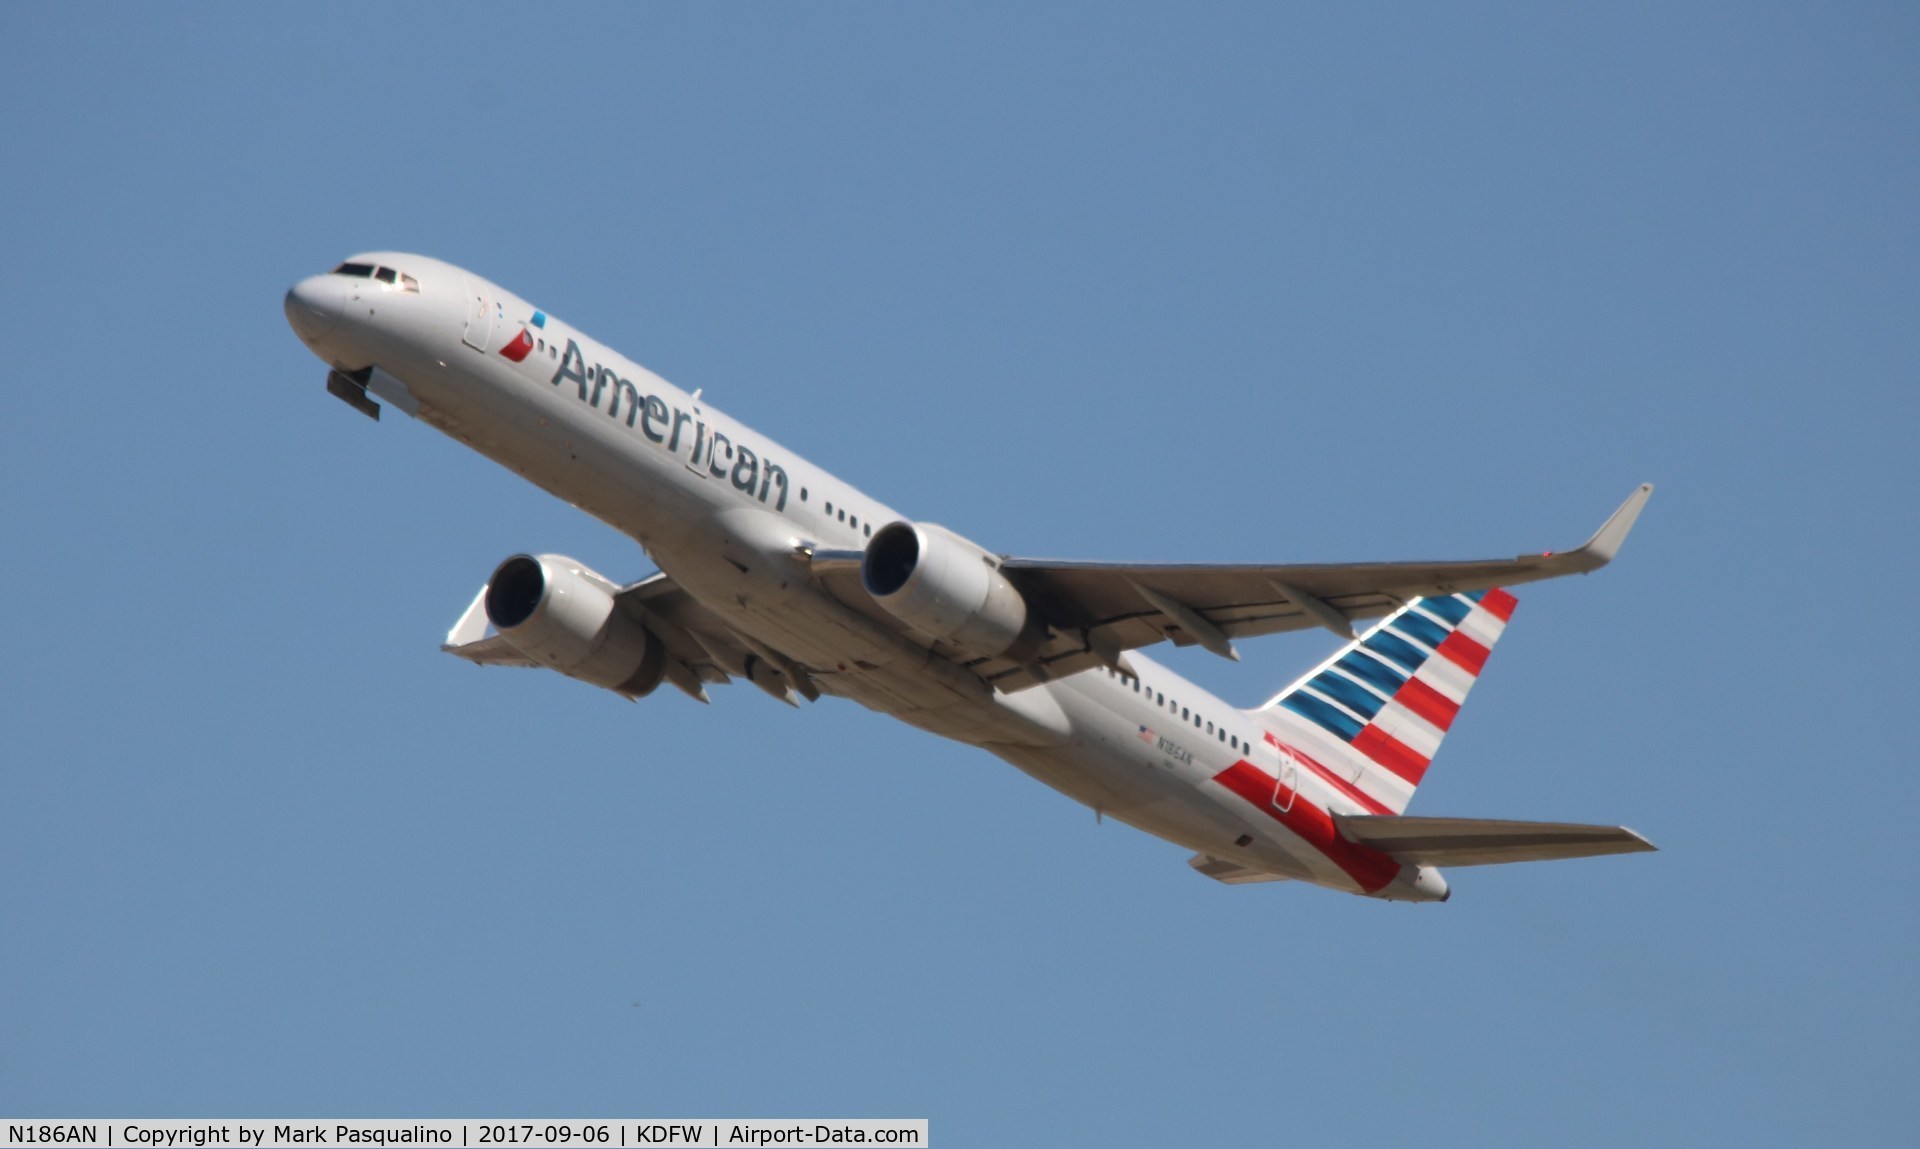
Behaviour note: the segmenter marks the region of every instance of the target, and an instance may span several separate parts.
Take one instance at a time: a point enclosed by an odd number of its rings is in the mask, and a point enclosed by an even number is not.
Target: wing
[[[1387,854],[1402,863],[1465,866],[1653,851],[1657,848],[1627,827],[1436,817],[1353,815],[1334,814],[1334,821],[1347,839]]]
[[[804,671],[742,637],[661,571],[622,588],[600,580],[613,595],[616,607],[644,626],[664,647],[667,654],[667,680],[685,692],[705,702],[703,683],[724,684],[737,677],[746,679],[784,701],[794,702],[787,686],[813,700],[819,693]],[[485,586],[445,639],[442,650],[480,665],[535,667],[536,663],[517,654],[489,625],[484,612]],[[756,662],[766,662],[775,669],[771,674]]]
[[[966,657],[944,650],[1002,690],[1011,691],[1103,664],[1123,667],[1122,652],[1169,640],[1179,646],[1198,645],[1229,658],[1237,658],[1231,640],[1323,626],[1351,639],[1353,620],[1386,615],[1414,598],[1467,592],[1593,571],[1611,562],[1654,489],[1648,484],[1640,486],[1584,545],[1571,551],[1472,561],[1279,565],[1138,565],[1007,558],[1000,568],[1022,591],[1051,634],[1038,656],[1024,663]],[[812,560],[815,574],[839,600],[895,628],[899,626],[859,585],[859,552],[821,552]]]
[[[662,571],[616,591],[615,606],[643,625],[665,645],[670,656],[695,674],[700,681],[725,685],[733,677],[747,677],[752,654],[722,619],[703,606]]]
[[[484,604],[487,588],[485,584],[446,637],[440,649],[479,665],[506,666],[532,668],[540,665],[516,653],[491,627],[486,616]]]

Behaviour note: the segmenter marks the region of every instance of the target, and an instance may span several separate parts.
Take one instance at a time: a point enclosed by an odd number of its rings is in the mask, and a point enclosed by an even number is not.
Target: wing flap
[[[741,677],[779,700],[795,704],[788,687],[809,700],[817,700],[822,690],[812,676],[811,669],[733,629],[729,623],[685,591],[663,571],[619,590],[615,597],[617,605],[659,637],[671,653],[706,682],[721,684]]]
[[[751,653],[742,646],[725,622],[687,594],[678,584],[662,571],[619,589],[613,594],[618,608],[646,627],[666,646],[667,650],[703,682],[726,684],[731,678],[745,676],[745,662]]]
[[[1401,862],[1442,866],[1465,866],[1584,857],[1653,851],[1658,848],[1630,829],[1614,826],[1441,817],[1334,814],[1334,820],[1345,838],[1386,854]]]

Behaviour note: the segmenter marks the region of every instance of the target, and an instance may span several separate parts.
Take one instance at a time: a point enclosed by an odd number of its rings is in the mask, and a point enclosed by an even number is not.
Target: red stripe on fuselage
[[[1330,786],[1371,813],[1384,815],[1391,814],[1392,810],[1344,779],[1310,756],[1280,741],[1270,733],[1265,733],[1265,740],[1278,750],[1309,769]]]
[[[1294,792],[1291,809],[1283,811],[1273,805],[1277,781],[1246,760],[1241,760],[1215,776],[1214,780],[1284,826],[1329,859],[1367,893],[1374,893],[1394,880],[1401,868],[1400,863],[1382,853],[1349,841],[1340,834],[1330,814]]]
[[[1354,748],[1364,753],[1371,759],[1411,784],[1418,785],[1429,763],[1427,758],[1374,725],[1369,725],[1361,730],[1351,743]]]
[[[1394,696],[1394,701],[1402,705],[1443,732],[1449,729],[1461,705],[1441,694],[1432,687],[1416,677],[1408,679]]]

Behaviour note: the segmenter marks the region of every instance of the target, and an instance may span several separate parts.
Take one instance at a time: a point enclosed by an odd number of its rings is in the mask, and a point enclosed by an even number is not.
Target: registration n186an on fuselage
[[[375,420],[387,405],[443,431],[637,540],[660,569],[637,582],[619,583],[564,556],[519,554],[502,561],[449,634],[443,649],[477,664],[548,668],[633,699],[666,685],[706,702],[709,687],[740,679],[793,706],[835,695],[993,753],[1098,812],[1193,850],[1192,867],[1228,884],[1293,879],[1396,901],[1445,901],[1449,889],[1438,867],[1651,850],[1623,827],[1408,816],[1405,809],[1515,607],[1511,585],[1597,569],[1611,560],[1652,490],[1642,485],[1582,548],[1502,560],[1418,563],[1222,565],[1088,563],[1006,557],[936,524],[913,521],[527,301],[470,272],[421,255],[374,251],[297,284],[285,298],[289,325],[328,367],[327,390]],[[1235,658],[1234,640],[1319,626],[1347,640],[1332,657],[1258,708],[1236,709],[1137,652],[1166,640]]]

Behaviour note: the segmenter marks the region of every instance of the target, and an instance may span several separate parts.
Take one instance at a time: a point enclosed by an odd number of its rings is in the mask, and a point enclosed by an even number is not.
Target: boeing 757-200
[[[446,637],[445,651],[480,665],[544,667],[634,699],[666,685],[706,702],[709,687],[739,679],[790,705],[841,696],[925,730],[985,749],[1097,812],[1192,850],[1191,867],[1225,884],[1293,879],[1395,901],[1445,901],[1450,890],[1438,867],[1647,851],[1654,847],[1625,827],[1415,816],[1403,813],[1514,609],[1513,584],[1595,570],[1612,560],[1653,489],[1640,488],[1577,550],[1482,561],[1275,565],[1136,565],[1005,557],[944,527],[908,518],[508,291],[459,267],[418,255],[377,251],[297,283],[284,300],[290,326],[328,367],[327,390],[375,420],[386,404],[446,433],[637,540],[660,570],[624,585],[559,554],[516,554],[500,564]],[[1321,626],[1347,640],[1342,649],[1259,708],[1239,710],[1137,652],[1164,640],[1236,659],[1235,640]]]

